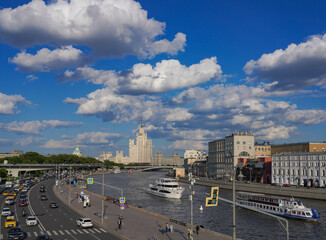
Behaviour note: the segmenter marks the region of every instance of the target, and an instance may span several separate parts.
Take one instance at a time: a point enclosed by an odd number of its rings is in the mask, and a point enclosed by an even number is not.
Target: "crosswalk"
[[[54,230],[43,232],[42,231],[40,232],[36,231],[26,232],[27,236],[30,237],[34,237],[38,236],[42,234],[47,234],[50,236],[59,236],[70,235],[89,234],[103,233],[107,233],[107,231],[101,228],[89,228],[87,229],[74,229],[66,230],[68,229],[60,230]]]

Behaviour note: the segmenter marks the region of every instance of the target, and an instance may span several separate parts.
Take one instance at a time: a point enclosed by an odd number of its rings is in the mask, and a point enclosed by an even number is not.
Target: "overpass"
[[[87,168],[87,169],[103,167],[103,164],[99,163],[89,163],[85,164],[0,164],[0,168],[3,168],[7,170],[9,174],[14,177],[18,177],[20,172],[25,172],[42,171],[54,169],[56,169],[59,167],[63,169],[72,167],[77,168]]]
[[[178,167],[176,166],[125,166],[124,169],[129,170],[134,170],[151,171],[155,171],[163,169],[172,169]]]

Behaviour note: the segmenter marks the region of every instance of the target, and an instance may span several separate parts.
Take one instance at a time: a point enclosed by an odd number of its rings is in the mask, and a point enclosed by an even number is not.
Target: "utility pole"
[[[236,240],[236,220],[235,216],[236,218],[235,213],[235,183],[236,173],[236,169],[233,165],[233,238],[231,239]]]
[[[104,218],[104,170],[102,173],[102,215],[101,218],[102,216],[101,221],[103,224]]]
[[[71,164],[70,167],[69,180],[69,204],[71,204]]]

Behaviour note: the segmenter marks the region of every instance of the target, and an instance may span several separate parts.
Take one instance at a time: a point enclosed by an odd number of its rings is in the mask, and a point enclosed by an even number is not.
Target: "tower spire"
[[[142,124],[143,118],[141,116],[141,127],[142,129]]]

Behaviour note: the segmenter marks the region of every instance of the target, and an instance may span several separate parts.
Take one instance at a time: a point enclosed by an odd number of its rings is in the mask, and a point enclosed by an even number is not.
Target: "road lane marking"
[[[84,232],[89,233],[86,229],[83,229]]]
[[[84,234],[83,233],[81,230],[77,229],[77,230],[80,234]]]
[[[91,229],[87,230],[91,232],[92,233],[96,233]]]
[[[101,228],[100,229],[100,230],[106,233],[107,233],[107,231]]]
[[[59,234],[57,232],[53,230],[53,232],[56,236],[57,235]]]
[[[47,231],[47,233],[49,236],[53,236],[52,235],[50,231]]]
[[[72,233],[77,234],[74,230],[70,230]]]
[[[32,237],[31,233],[29,232],[27,232],[28,237]]]
[[[62,235],[65,235],[63,234],[65,233],[60,230],[57,231]]]
[[[94,230],[99,233],[101,233],[101,231],[95,228]]]

